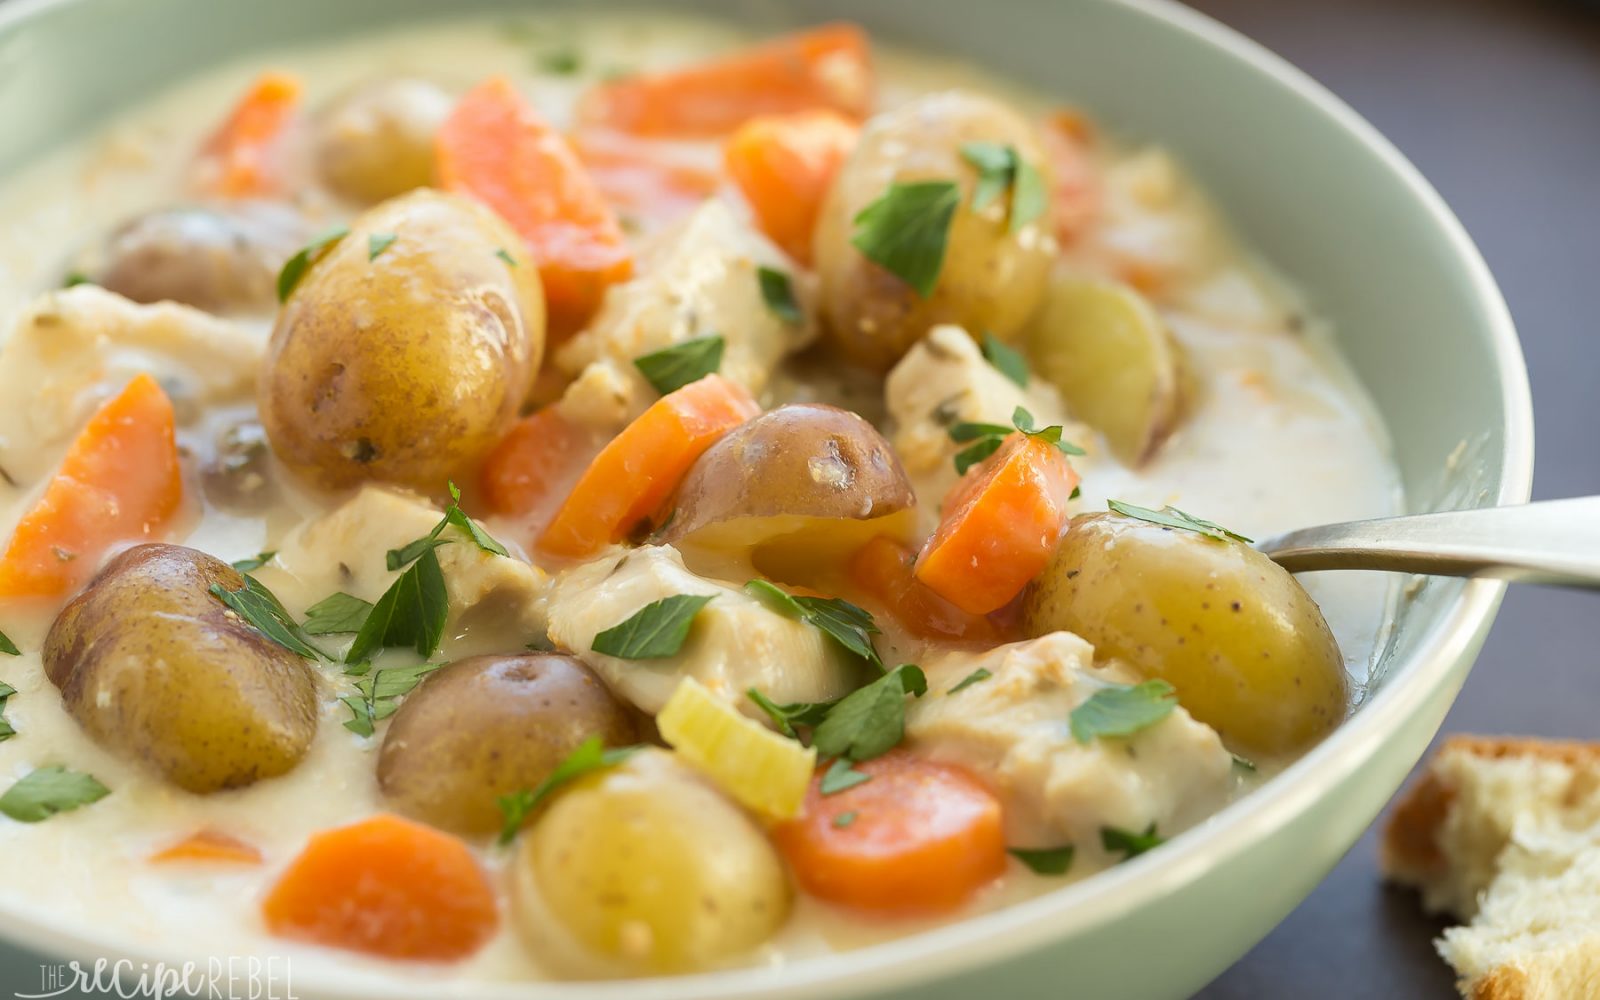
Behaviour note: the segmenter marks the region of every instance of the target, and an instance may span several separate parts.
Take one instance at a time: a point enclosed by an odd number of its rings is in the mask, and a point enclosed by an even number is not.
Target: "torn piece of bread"
[[[1381,842],[1382,867],[1391,880],[1418,888],[1428,910],[1452,913],[1468,923],[1447,930],[1438,944],[1441,955],[1456,969],[1462,994],[1472,1000],[1583,1000],[1600,997],[1600,745],[1520,739],[1458,736],[1448,739],[1436,753],[1422,779],[1398,802]]]

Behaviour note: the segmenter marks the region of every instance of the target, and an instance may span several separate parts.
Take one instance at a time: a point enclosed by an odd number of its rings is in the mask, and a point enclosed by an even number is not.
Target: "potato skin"
[[[1168,680],[1177,690],[1180,702],[1195,718],[1214,727],[1231,747],[1244,753],[1277,754],[1303,749],[1343,720],[1348,704],[1348,682],[1340,652],[1319,608],[1292,576],[1252,548],[1107,512],[1075,517],[1048,567],[1024,598],[1024,622],[1030,635],[1066,629],[1094,644],[1097,657],[1125,661],[1148,677]]]
[[[212,583],[237,591],[245,580],[227,564],[194,549],[154,542],[136,546],[116,557],[57,617],[45,639],[41,656],[46,674],[61,691],[65,708],[95,740],[115,751],[139,759],[177,786],[198,794],[239,787],[292,770],[311,743],[317,727],[316,677],[307,661],[259,634],[208,592]]]
[[[95,280],[103,287],[136,302],[149,303],[170,300],[215,313],[263,311],[274,306],[276,279],[282,264],[306,241],[306,224],[296,211],[279,203],[243,201],[234,204],[163,209],[138,216],[119,227],[107,240],[106,259]]]
[[[792,896],[782,862],[763,831],[745,813],[667,751],[646,748],[615,768],[578,780],[561,793],[523,838],[511,872],[520,928],[530,947],[555,968],[573,976],[613,976],[696,971],[761,944],[784,923]]]
[[[537,787],[582,741],[598,736],[606,746],[628,745],[638,737],[632,715],[615,700],[600,681],[574,657],[555,654],[481,655],[458,661],[432,675],[406,699],[387,729],[377,768],[378,784],[393,805],[420,820],[462,834],[484,834],[499,830],[504,820],[496,798]]]
[[[1040,302],[1055,253],[1050,209],[1014,234],[1008,224],[1009,193],[978,214],[970,208],[978,171],[960,155],[964,143],[979,141],[1011,145],[1048,180],[1048,164],[1034,128],[1011,109],[991,99],[959,90],[923,96],[868,122],[853,153],[840,170],[821,209],[813,246],[824,318],[830,340],[850,360],[885,371],[933,326],[943,323],[957,324],[975,335],[986,330],[1006,340],[1019,329]],[[958,180],[962,196],[949,230],[946,254],[937,285],[927,300],[891,272],[870,261],[851,243],[858,214],[887,191],[891,182]]]
[[[433,183],[434,136],[452,108],[452,98],[434,84],[414,78],[394,78],[368,82],[336,98],[316,121],[315,143],[318,167],[327,184],[339,194],[363,203],[374,203]]]
[[[375,207],[356,220],[349,233],[307,271],[278,316],[257,393],[261,418],[277,455],[293,470],[325,488],[343,488],[374,480],[437,493],[448,477],[479,460],[513,423],[538,369],[544,345],[544,307],[537,272],[514,233],[488,210],[459,197],[424,189]],[[374,259],[369,259],[373,234],[394,234],[395,240]],[[506,248],[520,261],[513,267],[495,255]]]
[[[695,462],[678,490],[673,518],[660,539],[673,544],[711,525],[738,519],[794,515],[817,518],[863,520],[891,515],[915,505],[915,494],[894,450],[870,423],[853,412],[823,403],[785,404],[756,417],[725,435]]]

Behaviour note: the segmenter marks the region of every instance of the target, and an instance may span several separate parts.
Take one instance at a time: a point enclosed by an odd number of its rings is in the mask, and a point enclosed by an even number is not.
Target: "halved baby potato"
[[[853,412],[826,404],[800,403],[776,407],[729,433],[699,457],[679,488],[673,512],[659,540],[672,544],[728,551],[753,551],[756,566],[785,580],[804,573],[795,566],[837,562],[878,534],[903,535],[909,527],[908,511],[916,504],[913,489],[891,446],[871,424]]]
[[[1137,466],[1149,460],[1177,427],[1190,392],[1183,354],[1155,309],[1134,289],[1116,282],[1065,275],[1053,281],[1041,309],[1026,331],[1026,346],[1035,369],[1059,389],[1073,416],[1102,432],[1115,455],[1126,465]]]

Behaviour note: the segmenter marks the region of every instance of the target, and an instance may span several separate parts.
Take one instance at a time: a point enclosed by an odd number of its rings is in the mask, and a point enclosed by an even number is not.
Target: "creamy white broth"
[[[209,954],[293,954],[298,977],[325,966],[370,970],[374,977],[542,978],[546,973],[518,939],[506,901],[501,929],[486,948],[458,964],[391,963],[277,940],[264,933],[256,901],[311,834],[384,809],[373,772],[377,745],[344,729],[349,681],[325,670],[319,731],[309,753],[291,773],[241,790],[201,796],[181,792],[89,740],[65,711],[37,656],[49,617],[18,613],[1,623],[25,653],[0,665],[0,677],[18,688],[6,711],[20,736],[0,744],[0,776],[19,778],[38,766],[61,763],[93,774],[114,791],[99,803],[31,825],[0,818],[0,900],[124,940]],[[1178,247],[1192,276],[1162,302],[1162,312],[1194,364],[1204,392],[1178,432],[1143,469],[1124,469],[1088,438],[1079,510],[1101,510],[1109,497],[1155,507],[1169,502],[1258,538],[1305,524],[1393,513],[1401,500],[1383,429],[1319,323],[1305,312],[1287,283],[1238,247],[1174,164],[1158,151],[1109,145],[1106,168],[1120,172],[1122,197],[1150,202],[1100,243],[1069,250],[1064,262],[1090,272],[1109,270],[1112,257]],[[103,235],[131,215],[180,202],[190,154],[249,80],[267,65],[302,75],[311,108],[356,83],[389,75],[416,75],[459,93],[490,71],[505,71],[557,121],[584,87],[607,73],[680,63],[748,39],[726,25],[633,14],[627,16],[430,25],[327,46],[271,53],[206,74],[156,98],[8,182],[0,193],[0,314],[7,322],[92,250]],[[332,499],[292,485],[279,475],[280,503],[260,518],[192,507],[170,538],[232,561],[278,545],[295,525],[330,509]],[[953,919],[883,921],[853,915],[801,895],[784,931],[740,961],[763,965],[860,946]],[[1358,690],[1383,629],[1390,595],[1384,578],[1349,573],[1304,580],[1332,626]],[[968,85],[1038,113],[1071,96],[1029,94],[964,63],[896,51],[876,46],[881,107],[933,90]],[[204,826],[225,830],[260,847],[267,860],[260,868],[151,866],[149,854]],[[814,378],[819,366],[802,359],[773,382],[763,403],[803,398],[837,399],[876,420],[882,416],[881,393]],[[1066,879],[1037,877],[1016,864],[964,912],[989,910],[1093,873],[1079,864]],[[475,622],[468,633],[445,637],[441,658],[520,648],[524,632]],[[329,593],[325,583],[269,566],[258,575],[297,614]],[[217,429],[254,408],[248,392],[179,434],[195,458],[208,454]],[[38,478],[1,491],[0,525],[13,525],[37,494]],[[581,54],[581,71],[568,77],[534,74],[539,54],[568,47]],[[352,207],[310,192],[301,201],[314,224],[346,218]],[[885,655],[918,656],[925,648],[886,624]],[[510,854],[483,843],[478,853],[498,887]],[[528,541],[526,523],[487,524],[517,550]],[[102,385],[84,394],[82,416],[117,383],[109,371]],[[1257,776],[1239,778],[1240,790],[1279,769],[1285,761],[1260,760]],[[232,321],[263,341],[271,322],[265,317]],[[64,441],[33,459],[48,470],[65,449]],[[38,447],[33,441],[5,440],[0,455]],[[927,517],[941,498],[926,491],[918,498]],[[161,366],[146,355],[129,360],[128,367]],[[725,577],[742,581],[744,566],[728,566]],[[185,485],[198,496],[192,467]]]

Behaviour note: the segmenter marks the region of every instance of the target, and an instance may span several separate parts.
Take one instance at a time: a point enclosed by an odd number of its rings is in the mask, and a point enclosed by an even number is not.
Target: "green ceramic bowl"
[[[1334,320],[1342,347],[1387,420],[1408,496],[1417,509],[1526,501],[1532,470],[1532,419],[1524,364],[1508,312],[1479,254],[1440,198],[1388,142],[1323,88],[1256,45],[1186,8],[1159,0],[796,0],[790,3],[755,2],[762,25],[850,16],[884,39],[969,56],[1082,105],[1126,134],[1159,138],[1199,176],[1250,243],[1300,284],[1317,312]],[[541,998],[905,998],[959,1000],[976,997],[1178,998],[1197,990],[1259,940],[1307,894],[1373,819],[1426,746],[1464,679],[1504,592],[1502,583],[1433,581],[1403,607],[1371,696],[1336,733],[1267,786],[1156,851],[1081,883],[1004,911],[877,947],[796,965],[643,983],[464,986],[450,996]],[[9,0],[0,6],[0,175],[201,67],[273,47],[354,33],[371,26],[472,9],[535,9],[537,2],[402,0]],[[40,952],[94,957],[130,954],[127,944],[101,939],[92,926],[59,926],[27,912],[0,913],[0,936]],[[377,987],[351,971],[293,983],[302,998],[439,997],[438,983]],[[681,7],[725,12],[736,3],[686,0]],[[1445,461],[1465,441],[1464,461]]]

